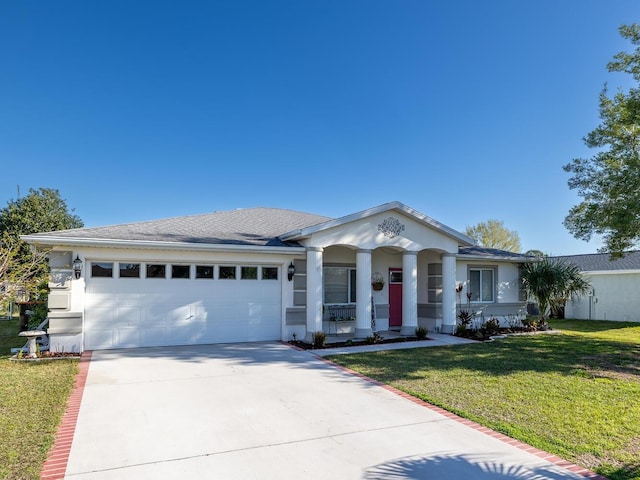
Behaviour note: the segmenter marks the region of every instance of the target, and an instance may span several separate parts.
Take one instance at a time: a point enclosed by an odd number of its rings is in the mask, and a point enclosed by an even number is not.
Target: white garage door
[[[85,349],[100,349],[218,343],[260,341],[280,339],[281,325],[281,282],[279,278],[266,280],[260,275],[254,279],[241,279],[238,266],[238,277],[233,279],[131,278],[87,278],[84,332]]]

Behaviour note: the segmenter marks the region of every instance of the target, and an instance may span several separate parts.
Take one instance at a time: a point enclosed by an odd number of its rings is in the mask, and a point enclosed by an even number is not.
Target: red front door
[[[398,327],[402,325],[402,268],[389,268],[389,327]]]

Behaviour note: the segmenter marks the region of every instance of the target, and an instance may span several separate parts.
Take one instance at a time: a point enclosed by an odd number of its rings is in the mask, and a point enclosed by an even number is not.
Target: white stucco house
[[[49,336],[51,350],[76,351],[133,347],[280,340],[311,338],[317,330],[331,334],[350,332],[361,338],[375,331],[395,329],[411,335],[418,325],[450,334],[455,330],[458,299],[455,286],[465,284],[460,298],[466,303],[466,292],[471,292],[471,303],[487,315],[501,317],[523,310],[526,300],[520,287],[519,265],[530,258],[517,254],[473,246],[471,238],[401,203],[393,202],[335,219],[301,212],[269,208],[253,208],[119,225],[33,234],[22,237],[32,245],[50,248]],[[382,278],[382,287],[371,282]]]
[[[590,254],[554,257],[560,260],[574,264],[580,269],[587,280],[591,283],[592,289],[589,295],[571,298],[565,306],[565,318],[640,322],[640,306],[638,302],[638,297],[640,293],[640,251],[633,251],[628,253],[622,258],[611,261],[608,254]]]

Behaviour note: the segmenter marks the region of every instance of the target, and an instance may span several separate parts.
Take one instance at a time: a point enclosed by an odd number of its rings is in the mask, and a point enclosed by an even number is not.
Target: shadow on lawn
[[[607,321],[589,320],[554,319],[550,319],[549,322],[552,328],[559,329],[569,332],[587,333],[592,332],[603,332],[635,327],[640,327],[640,323],[630,322]]]
[[[410,479],[414,480],[453,479],[499,480],[504,479],[551,480],[562,480],[575,479],[576,476],[551,466],[533,466],[529,468],[519,465],[511,465],[479,456],[442,454],[434,457],[410,457],[398,459],[394,461],[375,466],[367,470],[363,476],[363,480]]]

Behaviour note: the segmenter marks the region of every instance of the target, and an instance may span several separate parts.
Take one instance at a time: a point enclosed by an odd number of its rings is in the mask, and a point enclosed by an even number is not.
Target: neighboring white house
[[[419,324],[446,333],[454,332],[459,298],[466,303],[466,292],[471,292],[472,308],[483,311],[485,316],[505,316],[521,312],[526,303],[520,288],[519,265],[531,258],[518,254],[472,246],[472,239],[396,201],[336,219],[288,210],[265,208],[254,208],[128,224],[33,234],[22,237],[32,245],[53,248],[50,257],[49,333],[51,350],[75,351],[132,347],[279,340],[311,338],[313,332],[351,332],[362,338],[375,331],[395,329],[411,335]],[[383,278],[383,288],[374,290],[373,279]],[[456,285],[465,285],[460,297],[456,297]],[[74,272],[74,260],[81,271]]]
[[[622,258],[611,261],[608,254],[591,254],[553,257],[576,265],[583,273],[585,277],[592,285],[592,292],[587,296],[575,297],[568,301],[565,308],[565,318],[640,322],[640,314],[638,298],[640,294],[640,251],[629,252]]]

